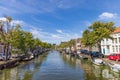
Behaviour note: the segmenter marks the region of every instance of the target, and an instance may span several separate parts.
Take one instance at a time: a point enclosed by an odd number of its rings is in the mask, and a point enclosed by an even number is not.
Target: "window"
[[[105,40],[108,41],[108,39]]]
[[[118,38],[119,40],[119,44],[120,42],[120,37]]]
[[[78,47],[81,47],[81,45],[78,45]]]
[[[112,40],[112,43],[114,43],[114,40]]]
[[[103,39],[101,43],[104,44],[105,40]]]
[[[115,43],[117,43],[117,38],[115,38]]]
[[[120,44],[119,46],[119,53],[120,51]]]
[[[116,52],[118,52],[118,46],[116,46]]]
[[[112,46],[113,50],[113,52],[115,52],[114,47],[115,46]]]

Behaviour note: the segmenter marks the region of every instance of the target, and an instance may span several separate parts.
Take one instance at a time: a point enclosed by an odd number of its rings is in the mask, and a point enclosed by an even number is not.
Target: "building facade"
[[[113,38],[114,39],[103,39],[101,42],[101,50],[102,54],[107,55],[113,54],[116,53],[120,53],[120,27],[118,27],[118,29],[117,27],[111,35]]]
[[[70,47],[68,47],[65,49],[69,49],[71,50],[74,51],[80,51],[81,47],[81,38],[76,38],[78,39],[70,39],[75,42],[75,44],[71,46],[71,47],[71,49],[70,48]]]
[[[81,38],[77,38],[76,41],[76,50],[80,50],[82,46],[81,45]]]

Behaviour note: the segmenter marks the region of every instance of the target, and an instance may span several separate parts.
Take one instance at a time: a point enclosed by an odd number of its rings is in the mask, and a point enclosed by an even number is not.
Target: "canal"
[[[24,62],[19,65],[19,66],[9,69],[7,69],[0,71],[0,80],[119,80],[120,75],[117,73],[113,72],[108,68],[110,67],[104,66],[97,66],[91,63],[90,61],[86,60],[79,59],[69,56],[71,55],[63,54],[62,52],[62,54],[56,51],[49,51],[49,52],[39,56],[39,57],[33,60],[28,62]]]

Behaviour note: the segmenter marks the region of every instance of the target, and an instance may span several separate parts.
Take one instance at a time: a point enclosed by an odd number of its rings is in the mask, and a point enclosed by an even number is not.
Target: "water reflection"
[[[91,61],[87,60],[80,59],[69,56],[71,55],[63,54],[58,53],[60,52],[54,51],[50,51],[48,55],[47,53],[31,61],[22,63],[20,66],[11,69],[7,69],[0,71],[0,80],[120,80],[120,74],[114,72],[110,70],[108,66],[98,66],[91,63]]]
[[[41,69],[41,70],[37,72],[35,78],[36,76],[35,80],[40,80],[36,77],[39,76],[41,80],[84,80],[82,70],[80,68],[76,68],[75,65],[76,62],[74,61],[75,59],[69,56],[61,54],[55,51],[53,51],[53,52],[49,54],[47,59],[45,63],[42,64]],[[69,61],[72,61],[70,64]]]
[[[41,64],[46,58],[47,56],[46,57],[47,54],[48,53],[44,54],[44,55],[37,58],[31,61],[27,62],[23,62],[20,66],[10,69],[6,69],[1,71],[0,78],[0,80],[32,80],[33,75],[37,70]]]
[[[98,66],[91,63],[90,61],[81,59],[74,58],[70,56],[71,55],[62,54],[62,55],[64,62],[65,62],[72,66],[73,67],[79,66],[79,68],[81,68],[83,70],[84,74],[84,79],[87,80],[120,80],[120,74],[115,72],[111,71],[108,66]],[[74,60],[71,59],[73,58]]]

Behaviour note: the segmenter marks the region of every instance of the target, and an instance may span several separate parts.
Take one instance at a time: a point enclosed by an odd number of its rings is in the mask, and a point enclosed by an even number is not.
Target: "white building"
[[[117,27],[111,35],[113,38],[113,40],[109,39],[105,39],[101,41],[101,52],[105,55],[109,55],[113,53],[120,53],[120,27],[118,27],[118,29]]]
[[[81,38],[77,38],[76,41],[76,49],[79,50],[81,49]]]

